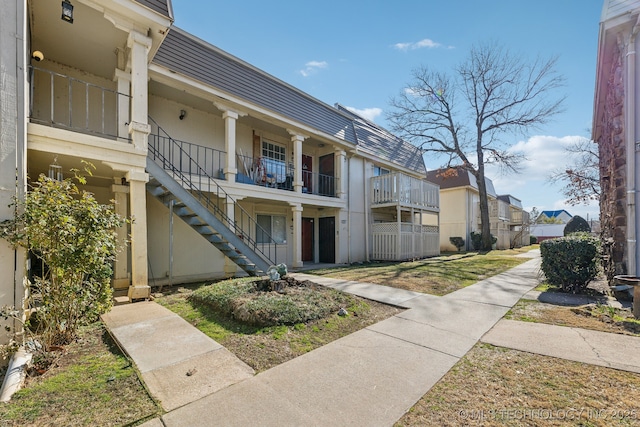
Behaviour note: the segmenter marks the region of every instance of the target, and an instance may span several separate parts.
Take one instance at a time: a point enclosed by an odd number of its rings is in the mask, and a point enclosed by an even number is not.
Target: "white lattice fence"
[[[373,225],[372,230],[372,251],[371,258],[375,260],[403,260],[419,258],[430,256],[439,255],[439,234],[437,226],[425,226],[409,224],[400,224],[400,232],[398,232],[398,223],[378,223]]]

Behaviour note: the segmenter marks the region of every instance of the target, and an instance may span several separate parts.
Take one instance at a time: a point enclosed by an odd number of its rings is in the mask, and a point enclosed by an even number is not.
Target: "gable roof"
[[[560,216],[563,212],[569,216],[571,218],[573,217],[570,213],[565,210],[545,210],[540,213],[540,215],[544,215],[549,218],[555,218]]]
[[[134,0],[138,3],[172,20],[173,20],[173,13],[172,9],[171,0]]]
[[[455,188],[469,186],[477,190],[478,188],[477,181],[474,175],[466,169],[460,166],[456,166],[451,168],[443,168],[427,172],[427,180],[431,182],[439,185],[441,189]],[[487,190],[487,194],[497,199],[497,194],[491,179],[485,176],[485,182]],[[455,169],[456,173],[454,174],[444,174],[449,169]]]
[[[334,107],[324,103],[288,84],[177,27],[172,27],[153,59],[153,63],[185,76],[221,90],[330,135],[357,146],[364,151],[421,174],[427,172],[422,155],[418,148],[395,136],[382,128],[339,106]]]
[[[422,151],[414,145],[394,135],[382,127],[362,117],[339,104],[334,105],[340,111],[353,117],[353,125],[358,147],[367,152],[375,155],[385,160],[392,162],[419,173],[424,176],[426,173],[426,169]]]

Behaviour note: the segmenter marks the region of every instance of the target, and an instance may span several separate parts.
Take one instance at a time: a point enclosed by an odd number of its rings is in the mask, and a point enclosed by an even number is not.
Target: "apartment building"
[[[59,167],[65,176],[85,160],[97,167],[86,186],[103,204],[115,200],[116,211],[133,219],[129,228],[118,230],[120,239],[131,241],[115,262],[113,287],[133,299],[148,298],[150,286],[265,272],[271,264],[284,263],[293,269],[316,263],[343,264],[363,261],[416,259],[439,254],[439,187],[425,180],[426,170],[421,151],[340,105],[328,105],[174,25],[170,0],[65,0],[61,3],[47,0],[11,1],[6,15],[1,18],[3,125],[0,147],[4,154],[0,176],[1,220],[12,217],[12,210],[4,208],[15,194],[22,198],[28,181]],[[18,304],[25,291],[27,254],[0,242],[1,304]]]

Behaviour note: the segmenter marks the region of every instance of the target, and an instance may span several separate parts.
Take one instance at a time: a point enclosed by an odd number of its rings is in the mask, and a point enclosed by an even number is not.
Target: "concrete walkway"
[[[139,303],[115,308],[103,318],[111,332],[138,366],[151,393],[158,397],[168,412],[162,418],[150,421],[144,426],[282,426],[317,425],[390,426],[406,412],[480,340],[493,344],[638,372],[640,361],[628,355],[640,353],[640,338],[580,331],[545,325],[500,320],[519,299],[538,284],[539,258],[536,253],[523,255],[533,259],[504,273],[482,281],[443,297],[432,296],[378,285],[333,279],[296,273],[297,279],[307,279],[368,298],[407,308],[404,312],[257,375],[216,343],[204,337],[185,321],[180,322],[155,303]],[[621,348],[628,348],[628,352],[617,352]]]

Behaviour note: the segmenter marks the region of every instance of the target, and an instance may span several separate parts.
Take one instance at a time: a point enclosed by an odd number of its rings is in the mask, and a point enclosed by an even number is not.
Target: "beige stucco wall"
[[[470,247],[469,234],[473,229],[471,225],[474,221],[475,207],[474,198],[466,188],[457,188],[453,189],[440,190],[440,247],[441,251],[456,251],[456,247],[450,243],[449,237],[463,237],[468,248]]]

